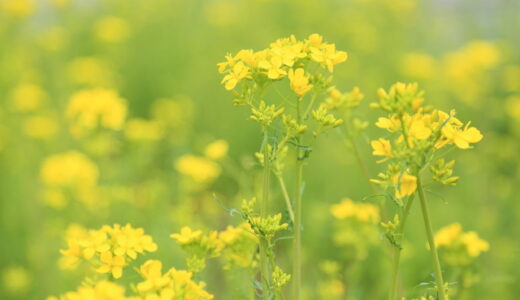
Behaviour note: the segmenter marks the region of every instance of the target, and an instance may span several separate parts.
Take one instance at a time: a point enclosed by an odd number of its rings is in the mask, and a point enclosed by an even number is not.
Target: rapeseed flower
[[[123,129],[124,124],[127,112],[126,100],[120,97],[116,91],[107,89],[89,89],[87,90],[82,90],[74,94],[70,99],[66,112],[66,117],[72,121],[73,125],[72,129],[74,133],[81,135],[86,131],[95,129],[99,127],[115,130],[119,130]]]

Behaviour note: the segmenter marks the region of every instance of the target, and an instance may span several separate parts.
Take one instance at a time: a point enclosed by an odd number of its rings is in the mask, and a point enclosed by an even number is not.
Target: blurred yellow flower
[[[504,88],[505,89],[509,91],[516,91],[516,92],[520,91],[520,66],[516,65],[511,65],[504,67],[502,77],[502,84]]]
[[[469,43],[460,49],[445,55],[442,62],[444,83],[451,89],[453,93],[462,100],[472,104],[480,98],[482,98],[489,87],[490,79],[488,71],[496,67],[502,59],[502,55],[500,49],[495,43],[487,41],[480,41],[476,40]]]
[[[27,136],[37,139],[47,139],[51,138],[55,136],[58,130],[58,126],[57,122],[53,119],[49,117],[41,116],[36,116],[26,119],[24,126],[24,130]]]
[[[178,270],[172,268],[163,274],[162,271],[162,263],[157,260],[148,260],[140,267],[140,273],[144,280],[137,284],[136,288],[139,293],[147,295],[143,297],[131,298],[138,300],[179,299],[182,297],[182,299],[205,300],[209,300],[213,299],[213,295],[209,294],[204,290],[205,284],[202,282],[197,283],[192,280],[193,273],[183,270]]]
[[[462,226],[458,223],[454,223],[439,230],[435,235],[435,244],[437,247],[446,246],[452,244],[455,240],[460,235],[462,231]]]
[[[178,159],[175,163],[175,167],[180,173],[189,177],[196,182],[201,183],[207,183],[212,181],[218,177],[221,173],[221,169],[219,165],[213,161],[209,159],[192,155],[184,155]]]
[[[70,151],[63,153],[53,155],[45,159],[42,165],[40,173],[42,181],[47,185],[53,187],[91,187],[96,185],[99,175],[99,171],[97,166],[83,154],[75,151]]]
[[[226,156],[229,148],[229,144],[224,140],[217,140],[207,145],[204,152],[206,156],[207,157],[214,160],[218,160]]]
[[[101,86],[107,87],[113,85],[114,78],[112,73],[110,69],[103,60],[96,57],[79,57],[70,62],[68,66],[68,73],[71,81],[77,84],[92,86],[98,87]]]
[[[61,8],[67,6],[71,4],[72,0],[50,0],[51,3],[55,6],[59,8]]]
[[[67,204],[67,200],[63,192],[59,189],[54,189],[50,188],[52,189],[46,189],[43,195],[43,199],[42,199],[44,204],[55,209],[63,209],[66,205]]]
[[[125,131],[125,135],[128,140],[135,141],[155,141],[160,140],[164,135],[163,125],[159,122],[154,120],[149,120],[134,118],[136,119],[131,119],[126,122]]]
[[[189,226],[185,226],[181,228],[181,232],[177,234],[171,234],[170,237],[176,240],[179,245],[183,245],[192,243],[194,240],[198,239],[202,236],[203,232],[199,230],[193,231]]]
[[[66,30],[62,27],[55,26],[48,29],[40,35],[39,41],[42,47],[50,51],[59,51],[63,49],[65,45],[66,41]]]
[[[95,37],[99,40],[103,42],[112,43],[120,43],[125,41],[129,38],[130,34],[130,27],[127,21],[121,18],[113,16],[108,16],[102,18],[95,23],[94,27],[94,31]]]
[[[115,90],[101,89],[90,89],[80,91],[76,93],[71,97],[65,114],[67,118],[73,120],[73,133],[81,135],[86,130],[96,129],[98,124],[102,127],[115,130],[122,130],[127,113],[126,100],[120,97]]]
[[[129,298],[125,297],[125,289],[121,286],[115,283],[108,281],[100,281],[91,285],[83,285],[77,289],[77,291],[68,292],[58,298],[53,296],[48,297],[47,300],[93,300],[97,299],[101,300],[138,300],[133,297]]]
[[[377,206],[372,204],[364,203],[357,203],[353,201],[349,198],[343,198],[339,204],[332,205],[330,209],[330,213],[337,219],[343,220],[349,218],[354,218],[362,222],[370,222],[375,224],[379,222],[380,217],[379,214],[379,210]]]
[[[40,86],[33,84],[25,83],[19,85],[12,90],[11,95],[12,106],[14,110],[22,112],[26,112],[33,111],[41,107],[44,101],[47,97],[46,93]]]
[[[36,5],[35,0],[2,0],[0,3],[0,7],[9,15],[17,17],[26,17],[32,15],[36,9]]]
[[[87,232],[81,228],[68,228],[66,239],[68,248],[60,252],[66,260],[61,265],[68,268],[74,267],[80,262],[84,260],[89,262],[97,267],[96,271],[100,273],[111,273],[114,278],[118,278],[122,276],[123,268],[129,264],[132,260],[136,259],[138,254],[144,254],[145,252],[153,252],[157,250],[157,246],[153,241],[151,236],[144,234],[143,228],[134,228],[129,224],[122,227],[118,223],[111,226],[104,226],[99,230],[90,230]],[[97,264],[100,260],[101,265]]]
[[[455,223],[440,229],[435,235],[435,243],[436,247],[445,249],[454,252],[460,252],[462,246],[464,256],[471,258],[476,258],[483,252],[489,251],[490,246],[488,242],[480,238],[475,231],[462,232],[462,227],[459,223]],[[454,262],[469,262],[467,260],[454,260]]]
[[[506,99],[506,103],[505,107],[506,112],[514,119],[518,122],[520,122],[520,95],[514,95],[516,96],[511,96]]]
[[[437,63],[433,57],[428,54],[424,53],[409,53],[404,56],[402,63],[402,66],[404,74],[411,77],[417,78],[426,79],[430,78],[434,76],[436,71],[436,65]]]
[[[18,294],[27,290],[28,290],[29,286],[31,282],[31,277],[28,271],[24,267],[20,266],[12,266],[10,267],[2,268],[2,284],[4,288],[8,293],[13,294]]]

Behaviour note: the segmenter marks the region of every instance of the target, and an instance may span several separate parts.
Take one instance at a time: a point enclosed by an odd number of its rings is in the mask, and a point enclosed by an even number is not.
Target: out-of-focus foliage
[[[247,267],[256,264],[254,235],[232,208],[258,194],[263,170],[253,154],[259,151],[261,135],[246,111],[231,108],[233,97],[223,88],[216,64],[224,60],[224,54],[246,48],[260,49],[273,40],[293,34],[300,40],[318,32],[348,54],[348,61],[334,67],[335,84],[351,92],[344,98],[358,108],[349,112],[351,133],[339,128],[325,132],[306,166],[303,218],[303,299],[382,299],[388,294],[391,259],[378,223],[389,218],[380,210],[381,198],[362,174],[375,179],[381,167],[372,156],[370,142],[381,136],[376,114],[367,105],[378,100],[377,89],[399,81],[420,83],[428,103],[445,112],[454,107],[460,120],[471,120],[486,137],[471,150],[449,154],[458,162],[453,167],[448,160],[436,163],[430,172],[446,185],[453,183],[452,168],[458,177],[457,188],[426,189],[446,276],[458,299],[515,299],[520,293],[520,222],[520,205],[516,190],[520,181],[520,17],[520,3],[511,0],[485,1],[351,0],[347,1],[243,0],[0,0],[0,281],[0,299],[38,299],[77,290],[85,276],[119,275],[114,251],[110,259],[101,246],[93,257],[111,268],[83,264],[70,271],[70,241],[91,229],[119,223],[145,229],[149,249],[123,261],[124,275],[114,283],[99,281],[88,289],[122,294],[122,287],[151,279],[148,268],[183,277],[191,287],[205,281],[204,289],[219,299],[241,299],[252,293]],[[423,225],[417,205],[409,217],[402,253],[401,283],[409,298],[420,297],[433,279]],[[290,262],[290,242],[276,253],[280,262]],[[184,252],[189,240],[202,253],[194,258]],[[288,275],[278,268],[272,277],[285,284]],[[357,166],[356,154],[366,162],[366,171]],[[200,230],[199,240],[184,239]],[[359,152],[352,151],[350,138],[359,146]],[[332,90],[330,104],[341,98]],[[189,224],[191,233],[181,228]],[[290,263],[280,264],[287,271]]]

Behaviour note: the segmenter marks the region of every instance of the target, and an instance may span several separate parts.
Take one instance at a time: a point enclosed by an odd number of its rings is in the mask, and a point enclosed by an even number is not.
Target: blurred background
[[[87,270],[61,270],[59,250],[67,247],[64,238],[72,223],[96,229],[105,224],[121,223],[144,228],[160,246],[158,251],[146,257],[159,258],[168,265],[182,267],[185,255],[168,236],[184,225],[202,229],[220,229],[240,222],[221,207],[212,194],[228,207],[238,207],[242,198],[251,196],[260,169],[252,155],[260,148],[261,136],[256,124],[248,120],[248,110],[232,106],[232,96],[223,88],[216,64],[241,49],[263,49],[276,39],[294,34],[300,40],[315,32],[349,54],[348,61],[335,67],[335,83],[341,91],[358,86],[365,95],[358,117],[371,122],[367,132],[356,139],[373,178],[382,168],[372,156],[368,141],[382,134],[374,125],[377,116],[367,106],[376,99],[376,91],[397,81],[416,82],[426,91],[426,102],[446,111],[455,108],[461,120],[469,120],[483,132],[485,138],[471,150],[449,154],[456,162],[455,173],[462,178],[455,188],[433,189],[428,195],[436,229],[457,222],[489,242],[491,248],[472,265],[472,281],[462,299],[518,299],[520,292],[520,200],[517,190],[520,183],[520,6],[519,0],[436,0],[428,1],[404,0],[188,0],[0,0],[0,299],[43,299],[77,287]],[[373,195],[352,154],[338,133],[332,130],[314,150],[305,172],[306,184],[304,199],[304,282],[306,299],[385,299],[388,288],[390,261],[383,237],[357,254],[334,242],[338,227],[328,210],[346,196],[360,202]],[[402,283],[410,296],[421,295],[421,282],[430,281],[431,264],[418,207],[413,207],[402,264]],[[76,111],[68,103],[75,98],[79,104],[85,90],[107,99],[108,104],[90,104],[110,116],[101,124],[86,128],[77,125]],[[239,274],[222,284],[216,267],[209,267],[203,279],[217,299],[239,299],[249,283],[239,282]],[[178,166],[180,158],[199,157],[210,170],[199,176]],[[206,147],[218,140],[229,145],[228,153],[212,159]],[[62,173],[73,174],[73,179],[62,179]]]

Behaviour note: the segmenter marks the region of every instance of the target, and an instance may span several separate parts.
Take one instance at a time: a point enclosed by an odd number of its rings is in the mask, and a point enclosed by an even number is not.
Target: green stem
[[[293,300],[300,300],[301,290],[301,232],[302,192],[303,161],[303,154],[300,148],[301,144],[301,139],[299,135],[296,138],[297,145],[296,156],[296,174],[295,195],[294,199],[295,203],[294,210],[294,231],[295,233],[293,255]],[[301,123],[300,99],[297,99],[297,113],[298,123]]]
[[[293,270],[293,300],[300,300],[301,280],[301,228],[302,194],[301,188],[302,186],[303,162],[298,159],[296,170],[296,191],[294,211],[294,227],[295,233],[293,261],[294,259]]]
[[[270,161],[268,145],[268,136],[267,131],[264,131],[263,152],[264,156],[263,163],[264,167],[263,174],[262,199],[262,202],[260,206],[260,213],[261,217],[266,217],[268,212],[269,191],[270,185]],[[268,259],[267,250],[268,245],[261,238],[260,245],[260,253],[261,275],[262,278],[266,287],[270,287],[269,272],[269,263]]]
[[[399,279],[400,258],[401,256],[402,247],[398,247],[394,247],[393,267],[392,274],[391,289],[390,293],[389,300],[396,300],[397,294],[397,290]],[[404,228],[414,199],[414,195],[412,195],[409,197],[403,212],[402,218],[399,223],[398,234],[399,242],[399,246],[403,245],[402,244],[404,233]]]
[[[288,192],[286,187],[285,182],[282,176],[277,174],[275,176],[277,177],[282,193],[283,196],[286,204],[290,219],[294,224],[294,213],[293,209]]]
[[[424,221],[429,245],[432,257],[437,288],[438,294],[440,300],[448,300],[448,296],[445,291],[444,284],[441,267],[434,238],[434,234],[432,228],[429,212],[420,178],[419,173],[417,176],[417,189],[421,204],[422,213]]]

